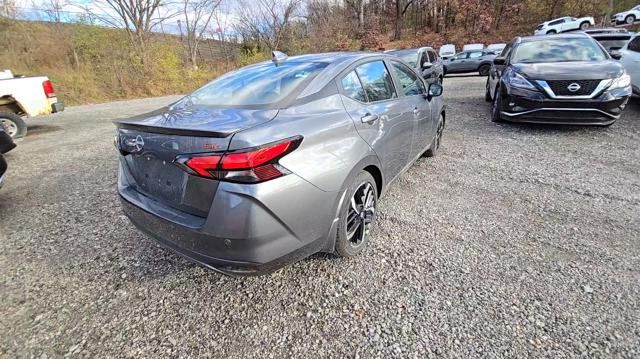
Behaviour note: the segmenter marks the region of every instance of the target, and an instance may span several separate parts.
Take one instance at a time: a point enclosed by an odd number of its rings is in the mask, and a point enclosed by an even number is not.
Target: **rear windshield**
[[[416,67],[418,60],[418,51],[416,50],[406,50],[408,51],[403,51],[391,52],[391,54],[401,58],[403,60],[409,64],[414,67]]]
[[[271,63],[266,63],[241,69],[220,77],[192,93],[187,99],[192,104],[210,106],[227,106],[231,107],[268,105],[278,103],[294,92],[305,81],[316,75],[328,65],[326,63],[302,62],[286,62],[278,65]]]
[[[586,61],[602,61],[607,59],[607,55],[597,43],[592,38],[548,38],[548,39],[525,42],[517,46],[513,52],[510,63],[542,63],[563,62]]]

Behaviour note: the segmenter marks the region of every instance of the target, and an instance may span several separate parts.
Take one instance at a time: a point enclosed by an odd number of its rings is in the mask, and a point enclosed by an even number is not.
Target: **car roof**
[[[577,32],[573,33],[567,33],[557,34],[542,36],[533,36],[519,37],[515,39],[518,42],[531,42],[540,41],[552,38],[555,39],[574,39],[589,38],[589,36],[583,32]]]
[[[341,62],[369,56],[379,55],[379,53],[373,52],[366,52],[363,51],[359,52],[331,52],[323,53],[307,54],[288,57],[287,62],[315,62],[330,63]]]

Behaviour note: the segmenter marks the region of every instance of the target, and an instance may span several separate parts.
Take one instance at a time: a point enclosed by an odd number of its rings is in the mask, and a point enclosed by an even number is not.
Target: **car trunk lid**
[[[121,185],[138,192],[150,199],[191,214],[203,217],[206,216],[218,186],[218,181],[191,175],[174,163],[177,157],[186,154],[212,153],[217,152],[222,153],[227,150],[234,133],[269,121],[275,117],[277,110],[217,109],[198,108],[174,109],[170,107],[141,116],[114,122],[118,129],[116,144],[121,154]]]

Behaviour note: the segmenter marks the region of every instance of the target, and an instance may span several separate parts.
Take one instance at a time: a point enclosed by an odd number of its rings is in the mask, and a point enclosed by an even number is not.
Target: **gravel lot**
[[[362,357],[640,357],[640,101],[636,100],[621,120],[609,128],[583,128],[494,124],[489,121],[489,105],[483,101],[484,79],[477,77],[454,77],[444,81],[449,113],[444,145],[437,158],[421,160],[399,179],[380,203],[380,218],[367,251],[351,261],[319,254],[267,276],[234,279],[210,272],[162,249],[135,229],[121,213],[116,195],[116,153],[112,145],[113,119],[151,110],[176,98],[167,97],[70,108],[62,114],[31,121],[30,133],[8,157],[10,170],[6,185],[0,191],[0,356],[7,357],[161,357]]]

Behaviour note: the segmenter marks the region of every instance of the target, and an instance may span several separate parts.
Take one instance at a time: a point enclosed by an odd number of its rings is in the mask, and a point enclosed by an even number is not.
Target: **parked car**
[[[0,188],[4,185],[5,174],[8,167],[7,163],[3,155],[4,154],[12,150],[16,146],[12,139],[4,130],[2,126],[0,126]]]
[[[378,199],[395,179],[422,155],[434,156],[440,145],[445,121],[441,84],[427,86],[415,71],[395,56],[371,53],[340,53],[303,55],[289,58],[276,52],[273,60],[242,68],[220,77],[174,104],[145,115],[118,121],[115,143],[119,151],[118,189],[124,212],[136,226],[169,248],[211,269],[230,274],[254,274],[268,272],[317,252],[333,252],[346,257],[358,255],[367,245],[369,231],[374,224]]]
[[[595,21],[593,17],[583,17],[579,18],[571,17],[564,17],[545,22],[539,25],[535,30],[534,35],[546,35],[560,33],[575,30],[587,30],[591,26],[595,26]]]
[[[491,44],[487,46],[487,50],[494,52],[496,54],[500,54],[502,51],[506,46],[506,44],[504,43],[497,43],[495,44]]]
[[[640,96],[640,35],[636,34],[634,38],[625,45],[619,52],[620,58],[620,62],[625,68],[631,78],[632,90],[636,96]]]
[[[443,75],[444,77],[442,60],[432,47],[423,47],[419,48],[387,51],[386,53],[399,57],[409,64],[429,83],[442,83]]]
[[[440,47],[439,51],[439,55],[443,60],[455,55],[456,51],[455,45],[451,44],[445,44]]]
[[[18,138],[26,135],[27,131],[27,125],[24,118],[64,111],[64,103],[57,98],[54,88],[50,80],[45,76],[21,77],[14,77],[10,70],[6,70],[0,73],[0,124],[12,138]]]
[[[493,102],[492,113],[492,121],[497,122],[503,121],[589,125],[611,125],[621,116],[631,94],[630,77],[620,63],[612,58],[594,39],[583,33],[550,36],[517,38],[504,49],[502,56],[496,58],[487,80],[485,99]]]
[[[486,45],[477,43],[475,44],[465,44],[463,47],[462,51],[479,50],[481,50],[485,48],[485,46]]]
[[[487,76],[492,63],[493,58],[497,55],[490,50],[472,50],[470,51],[463,51],[448,59],[443,61],[444,71],[445,74],[462,73],[477,72],[482,76]]]
[[[616,56],[619,52],[628,42],[632,38],[632,34],[626,30],[617,28],[604,28],[602,29],[591,29],[584,31],[587,34],[599,42],[612,56]]]
[[[638,5],[627,11],[621,12],[613,15],[611,19],[613,24],[619,25],[620,24],[634,24],[635,22],[640,20],[640,5]]]

